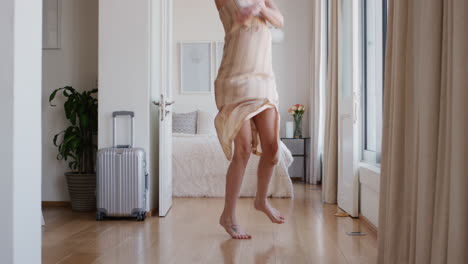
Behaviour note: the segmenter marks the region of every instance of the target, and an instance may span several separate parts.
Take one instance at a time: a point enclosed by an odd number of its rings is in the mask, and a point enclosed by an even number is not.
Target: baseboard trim
[[[42,201],[42,208],[48,208],[65,207],[71,207],[71,203],[68,201]]]
[[[359,214],[359,219],[362,220],[363,223],[368,226],[368,227],[374,236],[375,235],[377,238],[378,234],[378,228],[364,216],[361,214]]]

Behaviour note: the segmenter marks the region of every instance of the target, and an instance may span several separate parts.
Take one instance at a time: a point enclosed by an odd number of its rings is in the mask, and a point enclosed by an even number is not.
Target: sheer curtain
[[[329,20],[328,33],[329,31],[327,50],[328,55],[327,84],[325,96],[326,106],[325,105],[326,111],[324,143],[323,166],[322,197],[324,202],[329,203],[337,203],[338,167],[338,25],[338,19],[339,13],[338,4],[338,0],[329,0]]]
[[[312,24],[311,28],[312,32],[310,63],[311,68],[310,81],[311,86],[310,91],[310,108],[309,112],[310,122],[309,120],[311,137],[310,144],[310,174],[308,175],[307,182],[313,184],[317,184],[321,182],[321,174],[322,172],[321,159],[323,151],[324,129],[324,99],[326,72],[326,35],[326,0],[313,0],[312,20]]]
[[[384,103],[384,117],[379,235],[379,263],[387,264],[400,263],[415,263],[419,264],[438,263],[467,263],[468,259],[468,70],[468,0],[413,0],[411,1],[389,1],[389,24],[386,61],[386,73]]]

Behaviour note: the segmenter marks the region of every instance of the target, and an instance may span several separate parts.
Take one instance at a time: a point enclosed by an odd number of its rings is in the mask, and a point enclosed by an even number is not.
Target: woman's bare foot
[[[266,200],[262,201],[256,198],[255,201],[254,205],[255,209],[264,212],[270,219],[273,223],[281,224],[285,222],[285,217],[277,210],[269,204]]]
[[[251,235],[250,235],[246,233],[241,229],[239,225],[235,224],[237,223],[231,219],[233,218],[225,217],[223,213],[219,221],[220,224],[233,239],[251,239]]]

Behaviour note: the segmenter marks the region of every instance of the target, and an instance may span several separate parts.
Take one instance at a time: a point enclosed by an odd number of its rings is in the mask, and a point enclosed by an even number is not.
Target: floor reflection
[[[225,241],[220,244],[220,248],[222,252],[224,261],[224,264],[234,264],[239,263],[240,254],[238,254],[240,249],[241,243],[246,241],[237,240],[233,239],[230,239]]]
[[[245,263],[245,261],[242,261],[242,257],[249,258],[252,256],[243,256],[240,252],[243,246],[247,247],[251,246],[251,241],[247,240],[228,239],[221,243],[220,246],[224,261],[224,264],[234,264]],[[271,245],[268,250],[255,253],[254,258],[254,264],[264,264],[275,263],[275,249],[274,245]]]
[[[266,251],[264,252],[259,252],[256,254],[255,255],[255,263],[258,264],[274,263],[275,261],[275,249],[273,245]]]

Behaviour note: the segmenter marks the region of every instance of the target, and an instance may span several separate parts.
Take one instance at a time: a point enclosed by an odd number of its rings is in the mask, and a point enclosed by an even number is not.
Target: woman
[[[218,137],[227,159],[231,161],[226,178],[225,207],[220,219],[220,223],[233,239],[250,239],[251,237],[238,226],[235,211],[245,169],[251,153],[261,156],[258,169],[258,182],[257,193],[254,205],[256,209],[265,213],[273,223],[284,224],[285,218],[267,202],[267,194],[274,167],[278,161],[279,135],[279,126],[278,97],[272,65],[272,38],[267,22],[276,27],[283,27],[283,17],[273,0],[221,0],[215,0],[225,31],[225,41],[224,54],[215,84],[215,94],[216,102],[219,112],[215,120]],[[234,141],[234,150],[231,149]]]

